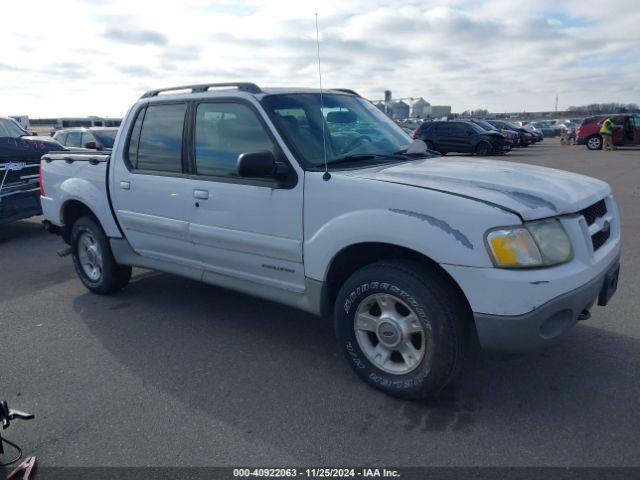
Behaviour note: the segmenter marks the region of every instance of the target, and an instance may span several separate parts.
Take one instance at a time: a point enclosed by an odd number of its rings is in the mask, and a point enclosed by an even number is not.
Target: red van
[[[577,130],[577,136],[576,143],[581,145],[585,144],[589,150],[601,150],[603,145],[603,140],[600,134],[600,129],[605,119],[609,117],[613,120],[616,126],[613,135],[614,146],[640,145],[640,114],[614,114],[612,115],[599,115],[586,118]]]

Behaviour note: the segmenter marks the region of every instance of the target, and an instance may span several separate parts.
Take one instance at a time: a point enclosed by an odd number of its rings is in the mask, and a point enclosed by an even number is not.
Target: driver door
[[[267,126],[267,120],[252,103],[235,99],[198,102],[194,108],[194,141],[193,156],[195,175],[191,176],[193,214],[190,227],[190,236],[205,270],[204,279],[221,275],[251,281],[257,284],[302,293],[304,289],[302,208],[303,204],[303,182],[296,179],[285,185],[270,179],[240,178],[237,172],[237,159],[240,154],[269,150],[278,158],[287,162]]]

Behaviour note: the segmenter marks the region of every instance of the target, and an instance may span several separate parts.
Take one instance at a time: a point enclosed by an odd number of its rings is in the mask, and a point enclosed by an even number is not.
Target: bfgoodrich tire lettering
[[[361,269],[345,282],[338,295],[335,310],[335,323],[336,333],[349,363],[360,378],[374,387],[394,396],[409,399],[418,399],[436,395],[452,380],[458,375],[462,364],[467,343],[467,333],[469,322],[469,313],[465,302],[457,291],[442,274],[408,261],[397,260],[374,263]],[[372,355],[364,348],[358,336],[356,313],[365,301],[375,295],[390,296],[410,308],[425,333],[426,344],[424,354],[417,365],[403,373],[402,368],[383,369],[372,361]],[[403,357],[397,351],[395,363]],[[374,318],[384,318],[381,312],[377,317],[374,310]],[[400,317],[405,318],[406,312],[402,311]],[[382,337],[376,334],[381,344]]]
[[[132,267],[119,265],[115,261],[107,238],[99,224],[91,217],[81,217],[74,224],[71,230],[71,242],[73,263],[78,276],[83,283],[90,291],[100,294],[108,294],[121,290],[130,281]],[[87,263],[91,266],[98,265],[95,269],[87,267]]]

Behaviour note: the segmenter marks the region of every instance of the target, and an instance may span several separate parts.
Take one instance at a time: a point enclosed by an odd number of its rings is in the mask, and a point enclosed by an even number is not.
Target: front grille
[[[600,231],[594,234],[591,238],[594,251],[598,250],[609,238],[611,233],[610,229]]]
[[[603,199],[578,212],[579,214],[583,215],[588,226],[593,225],[597,219],[605,216],[607,212],[606,203]],[[594,252],[604,245],[610,237],[611,233],[610,225],[606,221],[605,228],[595,233],[591,236],[591,240]]]
[[[590,226],[594,223],[597,218],[604,216],[607,212],[606,205],[604,199],[578,212],[578,213],[584,216],[588,226]]]

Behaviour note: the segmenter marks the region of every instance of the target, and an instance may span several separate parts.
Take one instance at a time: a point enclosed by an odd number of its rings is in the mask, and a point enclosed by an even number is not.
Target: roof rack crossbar
[[[239,91],[243,91],[255,94],[262,93],[262,90],[256,84],[249,82],[226,82],[224,83],[214,83],[191,85],[180,86],[158,89],[150,90],[143,94],[141,98],[148,98],[158,96],[161,92],[166,92],[184,90],[191,90],[191,93],[205,92],[209,90],[209,88],[216,87],[236,87]]]

